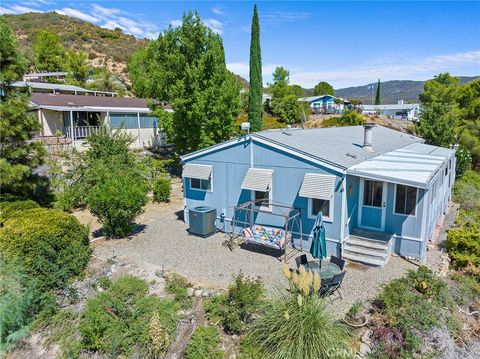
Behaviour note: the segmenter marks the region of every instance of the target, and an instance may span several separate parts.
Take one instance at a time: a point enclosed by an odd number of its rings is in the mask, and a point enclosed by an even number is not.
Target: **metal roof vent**
[[[287,125],[286,128],[282,129],[282,133],[286,135],[290,136],[292,135],[290,131],[291,131],[291,125]]]
[[[367,123],[363,125],[364,129],[364,140],[362,148],[367,151],[371,152],[375,151],[373,149],[372,137],[373,139],[373,128],[375,127],[375,123]]]

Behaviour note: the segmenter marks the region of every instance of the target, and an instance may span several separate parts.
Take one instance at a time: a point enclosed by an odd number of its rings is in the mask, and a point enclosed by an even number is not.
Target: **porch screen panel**
[[[270,190],[271,183],[273,174],[273,170],[254,168],[249,168],[247,173],[242,183],[241,188],[247,190],[257,191],[264,192]]]
[[[182,176],[182,177],[187,178],[191,178],[204,180],[208,180],[210,179],[213,168],[212,166],[208,165],[204,165],[186,164],[183,169]]]
[[[157,117],[152,116],[148,116],[148,114],[140,114],[140,128],[158,128],[158,126],[159,122]]]
[[[324,200],[329,200],[333,197],[335,182],[335,176],[324,175],[311,173],[306,173],[303,180],[299,193],[299,196],[303,197],[319,199]]]
[[[125,129],[137,129],[138,127],[138,121],[137,114],[135,113],[111,113],[110,116],[110,127],[114,129],[124,128]]]

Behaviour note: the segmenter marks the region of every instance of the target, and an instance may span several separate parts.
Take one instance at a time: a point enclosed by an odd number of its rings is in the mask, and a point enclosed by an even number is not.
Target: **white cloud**
[[[0,6],[0,14],[15,14],[15,12],[13,10]]]
[[[182,20],[180,19],[175,19],[177,20],[172,20],[170,21],[170,25],[172,25],[172,27],[177,27],[182,25]]]
[[[58,14],[71,16],[72,17],[77,18],[81,20],[93,23],[97,23],[101,20],[100,19],[84,12],[70,8],[62,8],[64,9],[55,10]]]
[[[5,14],[18,14],[34,12],[44,12],[41,10],[29,7],[18,5],[10,5],[7,7],[0,7],[0,13]]]
[[[92,4],[92,8],[95,13],[101,15],[108,17],[124,14],[125,12],[117,8],[108,8],[101,6],[97,4]]]
[[[305,87],[312,87],[320,81],[328,81],[337,84],[336,87],[340,84],[349,86],[353,84],[357,84],[361,82],[372,82],[379,78],[383,81],[398,79],[425,79],[430,77],[434,74],[443,71],[451,71],[457,68],[467,66],[480,66],[480,50],[444,55],[433,56],[402,63],[381,65],[377,64],[373,67],[354,68],[350,69],[331,71],[291,71],[291,83],[299,84]]]
[[[238,63],[227,63],[226,65],[227,69],[236,74],[240,75],[244,77],[249,75],[249,65],[246,63],[240,62],[236,62]],[[267,77],[271,76],[276,67],[281,66],[283,65],[269,64],[267,64],[262,66],[262,76],[266,76]]]
[[[209,27],[213,32],[220,34],[222,34],[223,30],[223,24],[219,21],[215,19],[211,18],[207,18],[202,21],[203,22],[205,26]],[[170,20],[169,24],[173,26],[173,27],[177,27],[182,25],[182,20],[180,19],[176,19],[174,20]]]
[[[221,35],[223,31],[223,24],[219,21],[215,19],[212,18],[208,18],[203,20],[203,23],[212,30],[212,31]]]
[[[224,13],[223,9],[219,6],[218,5],[216,6],[211,9],[212,13],[216,14],[217,15],[223,15]]]

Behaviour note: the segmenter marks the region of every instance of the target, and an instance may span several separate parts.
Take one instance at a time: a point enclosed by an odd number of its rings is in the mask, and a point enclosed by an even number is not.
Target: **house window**
[[[319,212],[322,212],[322,215],[323,219],[330,221],[332,220],[332,215],[333,209],[331,208],[333,203],[329,200],[318,199],[314,198],[310,198],[309,201],[309,217],[312,218],[316,218]]]
[[[413,187],[401,185],[396,185],[395,204],[395,213],[398,214],[411,215],[415,215],[415,211],[417,199],[417,188]]]
[[[206,191],[211,191],[211,179],[207,180],[194,178],[190,178],[190,185],[191,189]]]
[[[364,185],[364,196],[363,205],[368,206],[377,207],[381,207],[382,198],[383,192],[383,182],[379,181],[365,180]]]

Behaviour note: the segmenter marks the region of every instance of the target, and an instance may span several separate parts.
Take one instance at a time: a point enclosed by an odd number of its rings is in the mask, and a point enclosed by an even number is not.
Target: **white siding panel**
[[[299,195],[302,197],[313,198],[325,200],[329,200],[333,197],[335,182],[335,176],[324,175],[311,173],[306,173],[303,180],[300,190]]]

